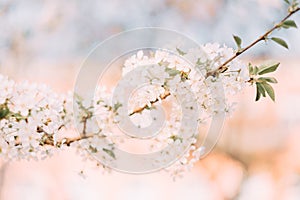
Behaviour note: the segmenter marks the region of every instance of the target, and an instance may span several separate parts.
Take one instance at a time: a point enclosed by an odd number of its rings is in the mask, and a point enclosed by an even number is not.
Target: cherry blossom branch
[[[293,15],[299,11],[300,9],[299,7],[289,10],[289,14],[283,18],[280,22],[275,25],[270,29],[247,46],[244,48],[240,49],[231,57],[222,64],[215,70],[208,72],[207,71],[206,78],[210,76],[215,76],[226,71],[228,68],[228,66],[227,65],[238,57],[245,52],[256,45],[258,43],[261,41],[265,41],[267,40],[269,35],[274,31],[282,27],[283,23]],[[130,116],[136,113],[140,113],[149,106],[147,105],[145,105],[136,109],[131,113],[128,115]],[[167,94],[161,95],[161,97],[156,99],[155,100],[150,102],[151,104],[152,105],[159,101],[159,100],[163,100],[169,96],[170,95],[169,91]]]
[[[240,49],[231,57],[222,64],[215,70],[213,71],[207,72],[206,77],[211,76],[216,76],[217,74],[225,72],[228,68],[228,64],[234,60],[242,54],[254,46],[261,41],[265,41],[267,40],[269,35],[274,31],[283,26],[281,25],[294,14],[298,12],[300,9],[299,7],[292,10],[290,10],[288,15],[283,18],[280,22],[275,25],[270,29],[247,46],[244,48]],[[58,141],[56,145],[59,145],[64,144],[68,146],[70,146],[71,143],[95,136],[93,135],[86,135],[86,122],[88,118],[89,120],[89,116],[83,118],[82,123],[83,121],[83,129],[82,136],[75,138],[66,138],[62,141]],[[165,99],[172,94],[167,89],[166,92],[154,100],[150,102],[151,106],[160,101]],[[135,114],[140,113],[149,107],[148,105],[144,105],[144,106],[136,108],[134,111],[129,114],[129,116],[131,116]],[[45,144],[54,146],[55,145],[53,140],[46,140]]]
[[[41,128],[36,131],[40,133],[44,133],[42,138],[38,145],[47,145],[59,147],[62,145],[70,146],[73,143],[78,141],[96,136],[95,134],[87,134],[87,121],[92,117],[93,113],[89,109],[91,108],[85,108],[79,105],[82,110],[84,111],[84,115],[82,116],[81,123],[83,123],[83,128],[81,134],[81,136],[72,138],[64,138],[60,140],[56,141],[52,135],[47,133],[47,132]],[[275,30],[283,27],[284,22],[294,14],[300,10],[300,8],[296,7],[291,10],[289,10],[289,14],[281,20],[281,21],[250,44],[244,48],[239,48],[237,52],[231,57],[217,68],[217,69],[213,71],[207,72],[206,77],[211,76],[215,76],[226,71],[229,67],[227,65],[249,49],[251,48],[261,41],[267,40],[269,35]],[[160,101],[165,99],[172,94],[166,89],[164,94],[161,94],[159,97],[152,101],[150,101],[151,106]],[[6,104],[3,104],[3,109],[1,106],[1,115],[3,115],[1,119],[10,117],[8,113],[12,113],[8,108]],[[139,113],[146,109],[149,109],[149,105],[144,105],[144,106],[134,109],[132,113],[128,114],[131,116],[134,114]],[[13,116],[18,120],[22,120],[14,113],[17,116]],[[21,145],[22,140],[15,144],[17,145]],[[181,77],[186,79],[185,74],[181,74],[185,76]],[[60,126],[59,130],[62,128]]]

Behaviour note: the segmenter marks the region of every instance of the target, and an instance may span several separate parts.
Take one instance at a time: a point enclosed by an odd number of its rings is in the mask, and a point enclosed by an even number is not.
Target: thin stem
[[[83,125],[82,135],[85,136],[86,134],[87,123],[88,117],[83,117],[82,121]]]
[[[58,141],[55,145],[53,140],[46,140],[44,143],[44,144],[52,146],[56,146],[54,145],[58,146],[65,145],[70,146],[71,144],[71,143],[82,140],[83,139],[85,139],[90,138],[96,136],[93,134],[91,135],[85,135],[74,138],[65,138],[60,141]]]
[[[159,96],[161,97],[154,99],[156,100],[150,101],[151,106],[157,102],[161,100],[163,100],[167,98],[167,97],[171,95],[172,94],[168,91],[167,91],[163,94]],[[136,109],[131,113],[128,115],[131,116],[137,113],[141,113],[144,109],[148,108],[148,105],[144,105],[143,107],[140,107]]]
[[[219,73],[221,73],[227,70],[227,65],[232,61],[245,52],[254,46],[261,41],[265,41],[266,40],[268,35],[269,35],[275,30],[281,27],[282,23],[283,23],[288,19],[294,14],[300,10],[300,8],[296,8],[298,9],[293,10],[278,23],[271,28],[271,29],[267,31],[262,35],[247,46],[244,48],[238,51],[230,58],[222,64],[215,70],[213,71],[207,72],[206,77],[210,76],[214,76]]]

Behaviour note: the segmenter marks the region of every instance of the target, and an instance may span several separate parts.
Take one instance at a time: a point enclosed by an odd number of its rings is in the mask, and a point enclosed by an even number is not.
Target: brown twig
[[[97,134],[85,134],[81,136],[73,138],[64,138],[60,140],[55,142],[53,137],[52,135],[45,132],[44,131],[42,128],[40,131],[40,133],[44,133],[45,138],[43,139],[42,140],[40,143],[41,146],[45,145],[54,146],[60,147],[61,145],[65,145],[69,146],[74,142],[93,137],[97,135],[98,136]],[[23,145],[21,141],[17,141],[15,144],[15,146]],[[62,126],[58,128],[60,129],[64,126]]]
[[[93,133],[92,135],[78,136],[80,137],[72,138],[65,138],[60,141],[59,141],[55,144],[53,140],[46,140],[44,143],[44,144],[52,146],[60,146],[64,144],[65,145],[70,146],[71,144],[71,143],[82,140],[83,139],[85,139],[90,138],[95,136]]]
[[[165,92],[165,93],[159,96],[159,98],[154,99],[156,100],[150,101],[151,106],[157,102],[161,100],[163,100],[167,98],[167,97],[171,95],[172,94],[168,91]],[[133,112],[128,115],[131,116],[137,113],[141,113],[144,109],[148,108],[148,105],[144,105],[143,107],[140,107],[134,110]]]
[[[211,76],[216,76],[216,75],[225,71],[228,69],[227,65],[232,61],[245,52],[254,46],[261,41],[264,41],[268,39],[267,37],[275,30],[281,27],[282,23],[283,23],[288,19],[294,14],[300,10],[300,8],[298,8],[290,12],[289,13],[289,14],[283,18],[280,22],[275,25],[269,30],[262,35],[254,41],[244,48],[238,51],[230,58],[222,64],[215,70],[213,71],[207,72],[206,77]]]
[[[82,121],[83,125],[82,135],[85,136],[86,135],[87,121],[89,118],[87,117],[83,117]]]

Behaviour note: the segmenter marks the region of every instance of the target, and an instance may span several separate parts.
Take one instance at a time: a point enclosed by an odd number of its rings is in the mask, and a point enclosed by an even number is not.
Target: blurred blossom
[[[245,200],[260,199],[269,200],[276,199],[275,185],[274,184],[271,175],[267,173],[260,173],[256,174],[251,176],[251,174],[248,179],[247,179],[242,187],[241,193],[239,199],[241,200]]]

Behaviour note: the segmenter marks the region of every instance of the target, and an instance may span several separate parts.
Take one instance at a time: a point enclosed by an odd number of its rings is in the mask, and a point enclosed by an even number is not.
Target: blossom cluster
[[[118,130],[118,124],[122,119],[121,108],[122,104],[114,102],[112,98],[113,91],[107,90],[103,87],[99,87],[95,94],[94,101],[88,106],[84,105],[82,99],[71,93],[63,95],[54,92],[46,86],[28,83],[28,82],[17,83],[0,74],[0,155],[6,159],[39,159],[52,155],[54,151],[70,146],[76,148],[81,155],[93,159],[98,156],[105,157],[106,160],[115,160],[117,156],[114,151],[117,148],[130,148],[131,143],[139,141],[135,138]],[[220,112],[231,112],[233,103],[227,98],[241,91],[249,79],[248,69],[237,59],[229,63],[226,71],[212,76],[206,76],[210,72],[214,70],[235,54],[233,49],[217,44],[206,44],[196,49],[182,50],[177,48],[172,52],[161,49],[153,50],[140,50],[128,56],[122,69],[122,77],[126,79],[130,73],[137,73],[134,80],[127,80],[128,84],[139,83],[139,79],[148,80],[148,83],[143,85],[132,92],[128,101],[127,115],[133,124],[140,128],[148,127],[156,120],[150,113],[160,105],[166,113],[163,125],[158,134],[150,138],[147,144],[143,145],[142,149],[152,152],[158,151],[171,144],[176,145],[182,143],[183,139],[178,131],[190,127],[182,127],[181,119],[185,114],[178,99],[181,96],[185,96],[186,105],[193,101],[197,102],[198,110],[196,118],[199,122],[203,122]],[[182,172],[190,169],[198,161],[205,150],[205,146],[201,146],[198,137],[199,129],[191,137],[191,145],[187,150],[184,156],[167,169],[172,175],[177,176]],[[73,101],[79,109],[79,124],[73,124]],[[74,130],[76,127],[80,134],[74,134],[71,138],[64,135],[66,130]],[[136,72],[138,68],[152,65],[156,67]],[[192,98],[186,95],[187,90],[193,94]],[[170,156],[173,152],[168,152],[164,154]]]
[[[72,104],[72,98],[71,93],[64,95],[60,95],[55,93],[48,87],[44,85],[31,84],[27,82],[16,83],[4,76],[0,75],[0,92],[0,134],[0,148],[1,156],[6,159],[33,159],[44,158],[53,154],[52,150],[56,150],[50,146],[55,146],[63,128],[70,127]]]
[[[188,86],[193,94],[198,104],[199,111],[198,122],[206,122],[219,112],[223,112],[227,113],[232,112],[235,102],[230,102],[229,97],[238,93],[243,89],[249,79],[249,74],[246,66],[238,60],[234,60],[227,66],[227,70],[214,76],[205,76],[210,72],[218,69],[218,67],[235,54],[234,50],[218,44],[207,44],[195,49],[190,49],[186,51],[179,49],[175,49],[181,56],[164,50],[148,51],[139,51],[135,54],[129,57],[125,62],[123,70],[123,76],[137,68],[142,66],[153,65],[159,65],[162,69],[147,73],[146,77],[150,77],[148,86],[144,86],[134,93],[129,101],[129,110],[134,111],[134,108],[146,105],[148,109],[155,109],[155,105],[151,105],[151,101],[161,103],[165,93],[170,90],[172,97],[167,97],[164,102],[171,102],[172,108],[170,112],[171,114],[164,127],[158,136],[153,138],[160,148],[171,142],[179,142],[181,136],[177,135],[181,125],[181,118],[185,113],[180,112],[181,108],[176,102],[176,95],[185,90],[182,88]],[[205,150],[205,146],[199,146],[197,139],[200,129],[194,135],[195,141],[193,141],[185,156],[167,169],[173,171],[172,175],[179,175],[179,173],[189,169],[198,161]],[[133,122],[142,127],[147,125],[151,119],[150,112],[147,110],[136,113],[131,117]],[[136,75],[137,79],[146,75],[141,73]],[[150,80],[157,80],[158,84],[152,84]]]

